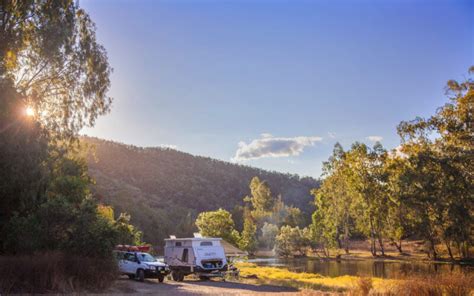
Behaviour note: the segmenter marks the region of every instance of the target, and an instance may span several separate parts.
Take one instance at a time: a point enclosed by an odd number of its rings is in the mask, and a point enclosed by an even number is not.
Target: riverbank
[[[241,281],[254,284],[263,284],[285,286],[300,289],[306,289],[339,293],[344,293],[351,292],[354,294],[368,295],[368,293],[380,295],[471,295],[474,290],[474,274],[468,273],[454,273],[442,275],[412,276],[407,276],[394,279],[385,279],[374,277],[342,276],[334,277],[325,277],[315,273],[297,272],[292,272],[285,268],[275,267],[258,266],[252,263],[246,263],[242,262],[235,265],[240,269]]]
[[[455,261],[451,260],[444,245],[437,245],[438,258],[435,260],[427,256],[427,248],[425,244],[422,240],[408,240],[403,242],[402,247],[402,252],[400,253],[396,247],[385,241],[384,252],[383,256],[378,248],[376,257],[370,251],[370,242],[365,240],[352,240],[350,243],[350,247],[348,255],[343,249],[335,249],[329,250],[329,256],[326,256],[318,252],[307,252],[307,257],[310,258],[325,260],[368,260],[394,262],[414,262],[435,263],[474,264],[474,258],[469,260],[462,260],[457,256],[455,256]],[[277,255],[271,250],[260,250],[255,253],[256,257],[274,257]]]
[[[241,281],[256,284],[267,284],[291,287],[302,289],[307,289],[332,292],[348,292],[346,291],[357,289],[361,277],[354,276],[324,277],[319,274],[302,272],[292,272],[285,268],[275,267],[258,266],[253,263],[240,262],[235,265],[240,269]],[[374,291],[382,293],[388,292],[387,288],[394,286],[398,281],[378,278],[370,278]]]

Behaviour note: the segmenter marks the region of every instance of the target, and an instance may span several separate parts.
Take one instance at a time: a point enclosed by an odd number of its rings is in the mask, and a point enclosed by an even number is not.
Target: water
[[[283,267],[287,268],[291,271],[300,272],[318,273],[324,276],[335,277],[344,275],[377,277],[384,278],[396,278],[402,275],[416,274],[425,275],[448,273],[455,271],[463,271],[474,272],[474,266],[461,265],[441,263],[407,262],[393,262],[369,260],[345,260],[339,261],[304,258],[290,258],[286,259],[280,258],[255,258],[248,261],[254,263],[260,266],[266,266]]]

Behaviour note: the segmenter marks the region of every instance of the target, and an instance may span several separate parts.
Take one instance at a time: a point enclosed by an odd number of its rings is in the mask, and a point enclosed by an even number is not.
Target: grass
[[[92,258],[65,254],[60,252],[47,252],[30,255],[0,256],[0,294],[28,293],[60,293],[83,292],[95,292],[103,290],[107,288],[113,283],[117,276],[117,265],[113,258]]]
[[[331,291],[340,292],[350,290],[357,286],[361,277],[353,276],[325,277],[318,274],[301,272],[302,273],[292,272],[285,268],[271,267],[260,267],[252,263],[237,263],[236,265],[240,270],[240,274],[242,278],[256,278],[256,282],[281,285],[307,289],[313,289],[325,291]],[[373,278],[371,283],[373,288],[377,291],[383,292],[388,287],[392,285],[397,281],[377,278]]]
[[[350,276],[329,277],[325,277],[319,274],[300,272],[302,273],[293,272],[285,268],[273,267],[261,267],[251,263],[244,263],[243,262],[235,264],[240,270],[240,274],[244,281],[252,281],[255,283],[288,286],[303,289],[310,289],[322,291],[343,292],[356,296],[379,295],[391,296],[395,295],[418,296],[465,296],[474,295],[474,274],[470,273],[454,272],[450,274],[446,274],[431,276],[415,276],[391,279]]]

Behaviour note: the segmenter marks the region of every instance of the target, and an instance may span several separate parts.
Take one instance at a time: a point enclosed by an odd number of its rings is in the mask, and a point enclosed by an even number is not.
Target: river
[[[365,276],[385,278],[396,278],[402,275],[415,274],[429,274],[449,273],[455,271],[462,271],[474,272],[474,266],[461,265],[445,263],[406,262],[402,262],[367,260],[343,260],[339,261],[331,260],[323,260],[308,258],[255,258],[248,261],[254,263],[260,266],[264,266],[285,267],[292,271],[301,272],[317,273],[325,276],[334,277],[346,275],[359,276]]]

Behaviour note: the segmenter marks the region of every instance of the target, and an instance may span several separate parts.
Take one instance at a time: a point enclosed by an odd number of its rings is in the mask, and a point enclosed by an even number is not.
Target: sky
[[[389,150],[401,144],[395,129],[400,121],[429,116],[448,100],[444,88],[448,79],[461,80],[466,77],[468,67],[474,64],[474,1],[410,1],[406,0],[366,1],[289,1],[249,0],[197,1],[83,0],[78,3],[88,12],[97,25],[97,39],[107,50],[110,64],[114,69],[111,79],[112,84],[109,94],[114,100],[111,112],[98,119],[94,127],[82,129],[83,134],[140,146],[164,146],[194,154],[266,169],[315,177],[320,177],[322,164],[330,155],[335,142],[339,142],[347,149],[355,140],[371,145],[378,140]]]

